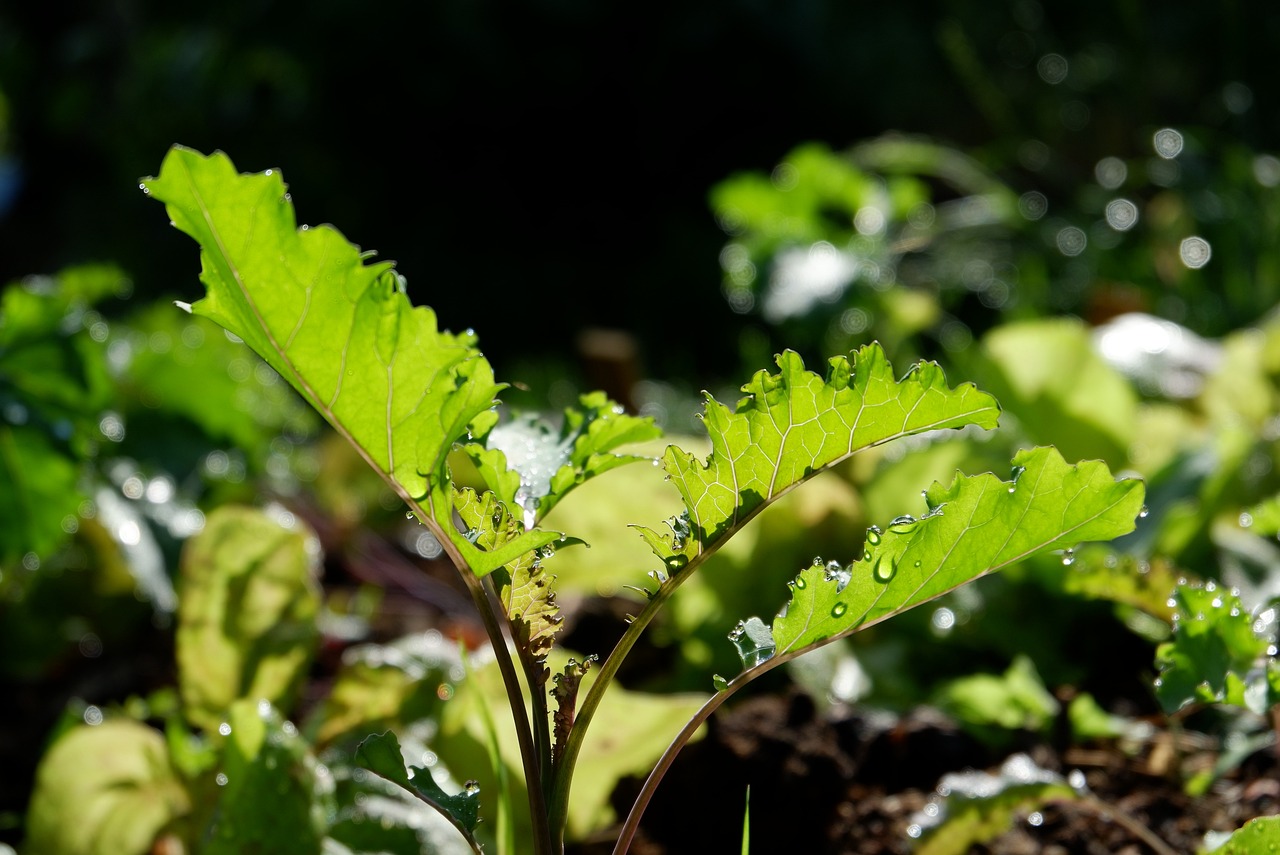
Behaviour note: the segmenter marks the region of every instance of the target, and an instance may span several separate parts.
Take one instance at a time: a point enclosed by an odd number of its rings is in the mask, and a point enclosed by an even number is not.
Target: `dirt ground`
[[[940,714],[923,707],[902,720],[850,710],[824,718],[807,696],[797,693],[752,698],[713,718],[706,738],[684,750],[650,804],[633,855],[674,855],[687,852],[740,854],[745,786],[751,785],[751,852],[883,855],[913,852],[916,842],[907,833],[915,815],[933,798],[941,776],[969,769],[996,769],[1010,752],[1024,751],[1042,768],[1065,775],[1076,769],[1083,773],[1088,798],[1043,806],[1029,824],[1021,814],[1009,831],[969,851],[1004,855],[1088,853],[1137,855],[1160,850],[1133,831],[1136,826],[1147,830],[1172,853],[1195,853],[1202,845],[1206,830],[1233,830],[1252,817],[1280,812],[1280,774],[1273,749],[1260,750],[1196,799],[1185,794],[1177,772],[1213,764],[1219,746],[1186,731],[1179,746],[1168,732],[1154,731],[1150,740],[1139,746],[1103,743],[1059,750],[1030,735],[1009,749],[996,753],[968,736]],[[624,815],[641,782],[627,781],[614,793],[614,806]],[[603,838],[573,847],[571,855],[593,855],[612,851]]]

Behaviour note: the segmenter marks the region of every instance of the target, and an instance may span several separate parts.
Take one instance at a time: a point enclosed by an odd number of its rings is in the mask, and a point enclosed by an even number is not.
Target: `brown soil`
[[[1258,751],[1197,799],[1186,795],[1181,780],[1192,770],[1211,766],[1218,746],[1190,732],[1177,745],[1168,732],[1157,731],[1140,744],[1105,743],[1057,750],[1029,734],[1018,744],[995,752],[965,734],[941,714],[923,707],[900,719],[850,709],[823,717],[804,694],[751,698],[713,718],[705,739],[686,748],[658,790],[631,851],[635,855],[675,855],[686,853],[740,855],[745,789],[751,787],[751,852],[825,855],[911,853],[915,843],[906,833],[915,813],[935,796],[934,789],[943,774],[970,769],[996,770],[1007,754],[1024,750],[1043,768],[1065,775],[1078,768],[1085,775],[1086,792],[1106,807],[1098,811],[1090,799],[1043,806],[1036,827],[1020,818],[1010,830],[972,852],[1017,855],[1024,853],[1148,853],[1156,850],[1131,830],[1134,825],[1150,830],[1172,852],[1197,852],[1207,830],[1232,830],[1254,816],[1280,813],[1280,773],[1273,750]],[[624,816],[641,783],[630,779],[614,793],[614,805]],[[595,855],[613,850],[603,834],[599,840],[571,848],[572,855]],[[1107,810],[1123,814],[1119,821],[1101,814]]]

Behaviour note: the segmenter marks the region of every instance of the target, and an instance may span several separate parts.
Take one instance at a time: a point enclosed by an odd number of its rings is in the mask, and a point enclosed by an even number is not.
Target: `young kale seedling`
[[[627,415],[601,395],[585,396],[557,434],[518,420],[501,423],[495,403],[501,390],[472,333],[440,332],[431,309],[409,305],[402,279],[389,262],[372,263],[332,227],[298,227],[279,171],[242,176],[220,152],[209,157],[175,146],[144,190],[165,203],[173,224],[200,243],[206,296],[188,308],[219,323],[254,349],[347,439],[436,537],[460,574],[482,619],[501,671],[521,752],[533,837],[526,850],[543,855],[561,852],[574,771],[587,729],[627,654],[670,597],[712,554],[770,504],[811,477],[862,450],[905,436],[944,429],[996,427],[997,401],[969,384],[951,388],[936,363],[918,363],[898,379],[876,343],[830,360],[824,377],[808,371],[794,352],[777,356],[778,373],[760,371],[742,388],[746,395],[732,409],[707,396],[704,420],[713,450],[704,461],[672,445],[658,461],[686,507],[663,531],[640,529],[659,561],[647,600],[580,699],[577,690],[589,663],[572,663],[553,677],[545,663],[561,621],[543,561],[575,540],[538,526],[544,515],[580,483],[636,458],[617,450],[659,433],[650,420]],[[1141,482],[1116,479],[1100,461],[1067,464],[1052,447],[1018,452],[1010,482],[987,473],[928,488],[922,509],[867,532],[860,559],[848,565],[819,562],[799,572],[771,622],[749,617],[733,632],[745,669],[731,680],[717,679],[717,691],[682,730],[652,773],[620,833],[616,852],[626,852],[647,801],[677,752],[720,704],[752,680],[781,664],[1038,552],[1130,532],[1144,500]],[[413,790],[450,819],[476,852],[474,799],[444,793],[423,769],[406,774],[392,736],[365,741],[360,757],[372,770]],[[455,485],[448,460],[455,448],[468,453],[487,487],[481,493]]]

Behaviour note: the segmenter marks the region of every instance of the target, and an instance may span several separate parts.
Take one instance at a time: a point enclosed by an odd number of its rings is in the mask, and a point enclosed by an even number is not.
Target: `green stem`
[[[780,653],[739,674],[723,689],[710,697],[686,724],[670,744],[646,780],[622,827],[613,855],[625,855],[637,831],[640,820],[658,785],[682,748],[690,741],[698,729],[720,706],[745,685],[773,669],[794,659],[814,648],[808,647]]]
[[[568,800],[572,782],[572,773],[589,725],[603,697],[605,689],[612,681],[626,656],[664,603],[700,562],[695,559],[656,591],[649,601],[628,627],[600,669],[576,712],[574,723],[564,744],[554,771],[554,782],[550,795],[550,825],[561,840],[567,818]]]
[[[533,833],[533,851],[535,855],[552,855],[555,850],[549,829],[543,788],[536,785],[542,778],[538,754],[535,748],[522,689],[504,633],[497,619],[496,598],[491,599],[482,579],[477,577],[438,520],[392,478],[378,469],[383,478],[407,504],[422,523],[429,528],[457,570],[481,618],[500,670],[520,749]],[[365,453],[357,443],[356,448]]]
[[[648,602],[627,628],[607,658],[578,708],[574,722],[554,770],[554,784],[550,793],[550,827],[555,830],[557,841],[562,841],[566,821],[573,771],[590,723],[607,689],[630,651],[664,604],[685,581],[726,542],[774,501],[816,475],[817,471],[778,491],[765,502],[753,508],[701,549],[688,563],[677,571],[652,594]]]

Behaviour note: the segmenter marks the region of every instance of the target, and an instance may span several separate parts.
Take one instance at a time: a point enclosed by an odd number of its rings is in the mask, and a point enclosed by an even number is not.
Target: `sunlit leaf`
[[[790,600],[772,624],[778,654],[791,653],[858,630],[1045,549],[1070,548],[1083,541],[1109,540],[1132,529],[1143,501],[1143,485],[1137,480],[1115,480],[1105,464],[1092,460],[1069,466],[1052,447],[1020,451],[1014,459],[1016,477],[1008,483],[989,473],[972,477],[958,476],[949,488],[936,483],[925,493],[928,512],[919,519],[900,517],[883,532],[868,530],[863,558],[846,567],[813,566],[804,570],[793,582]]]
[[[170,765],[163,736],[155,730],[131,720],[108,720],[95,727],[79,726],[55,742],[40,762],[27,820],[27,838],[24,850],[32,855],[144,855],[150,852],[158,835],[170,822],[190,811],[190,796]]]
[[[1221,846],[1213,851],[1221,855],[1270,855],[1280,849],[1280,817],[1272,816],[1252,819],[1230,836]]]
[[[472,421],[493,407],[498,386],[470,331],[458,335],[440,331],[431,309],[410,306],[403,281],[388,262],[365,264],[366,256],[331,226],[298,227],[279,171],[239,175],[225,154],[204,155],[176,146],[164,160],[159,177],[143,182],[149,193],[165,203],[173,224],[200,243],[207,296],[190,307],[193,312],[211,318],[242,339],[299,392],[384,475],[427,508],[433,524],[452,542],[481,576],[512,560],[508,555],[485,555],[453,528],[451,519],[453,498],[446,456],[456,442],[463,440]],[[516,554],[542,545],[531,532],[508,549]]]
[[[265,699],[286,709],[311,659],[318,633],[316,622],[320,599],[316,577],[318,555],[313,535],[298,524],[288,529],[258,510],[226,505],[210,514],[203,532],[189,540],[182,555],[176,649],[184,711],[190,721],[208,730],[218,729],[233,701]]]
[[[1044,685],[1032,661],[1027,656],[1017,656],[1003,675],[977,674],[952,680],[940,688],[934,699],[937,706],[951,715],[976,736],[991,744],[998,745],[1010,740],[1009,731],[1023,730],[1040,731],[1051,722],[1059,710],[1059,703]]]
[[[997,398],[1032,443],[1056,446],[1067,459],[1099,458],[1116,467],[1126,462],[1129,444],[1135,437],[1137,396],[1127,381],[1095,352],[1088,330],[1079,321],[1070,319],[1045,319],[1003,325],[984,337],[981,347],[985,370],[979,381]]]
[[[994,399],[969,384],[950,389],[941,368],[936,363],[918,363],[900,380],[896,380],[882,349],[873,343],[858,350],[851,360],[833,357],[825,379],[805,370],[801,358],[790,350],[778,356],[779,374],[759,371],[743,389],[747,394],[732,411],[708,395],[704,420],[714,449],[705,462],[675,447],[669,448],[664,458],[665,468],[685,501],[692,532],[704,548],[751,517],[759,508],[807,478],[862,449],[913,433],[972,425],[994,428],[1000,410]]]

